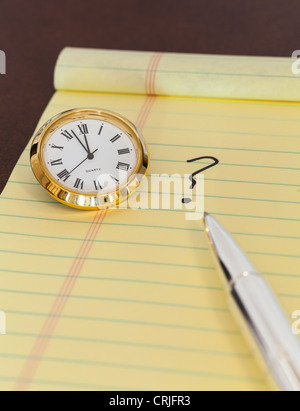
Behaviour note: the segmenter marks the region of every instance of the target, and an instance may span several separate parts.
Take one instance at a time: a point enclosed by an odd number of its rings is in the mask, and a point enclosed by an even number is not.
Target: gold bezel
[[[53,197],[60,202],[74,208],[86,210],[92,210],[105,209],[114,206],[125,200],[133,193],[137,190],[146,176],[149,168],[149,158],[147,145],[142,135],[132,123],[121,115],[102,109],[97,109],[83,108],[81,109],[73,109],[60,113],[53,117],[42,126],[33,138],[30,154],[31,167],[36,178],[43,188]],[[110,123],[122,129],[131,140],[136,150],[137,156],[137,160],[136,167],[126,181],[114,191],[102,194],[92,193],[80,193],[73,191],[62,185],[51,176],[46,167],[43,154],[45,145],[50,137],[54,132],[65,124],[74,121],[84,119],[96,119]]]

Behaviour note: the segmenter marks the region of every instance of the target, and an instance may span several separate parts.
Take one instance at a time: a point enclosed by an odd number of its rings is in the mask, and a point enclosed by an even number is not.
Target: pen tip
[[[208,237],[209,243],[214,254],[221,265],[223,270],[226,269],[226,274],[230,273],[231,278],[234,278],[243,272],[255,271],[255,270],[235,241],[222,225],[211,215],[205,212],[204,219],[204,224],[206,233]]]

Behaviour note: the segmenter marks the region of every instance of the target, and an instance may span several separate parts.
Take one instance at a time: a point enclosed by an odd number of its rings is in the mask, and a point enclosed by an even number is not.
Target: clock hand
[[[90,150],[90,149],[86,135],[87,134],[84,134],[84,138],[85,140],[86,146],[82,143],[78,136],[74,133],[73,133],[76,138],[81,145],[88,154],[88,159],[90,160],[94,159],[94,155],[93,154]]]
[[[84,135],[85,141],[88,152],[88,154],[92,154],[90,150],[90,149],[86,135],[85,133]]]
[[[90,159],[89,156],[89,154],[85,159],[74,168],[68,173],[70,174],[74,171],[87,160]],[[94,159],[94,153],[95,153],[99,150],[97,149],[92,153],[90,153],[93,157]]]
[[[76,138],[81,145],[88,154],[89,156],[91,154],[89,149],[86,148],[79,138],[75,133],[73,133]]]

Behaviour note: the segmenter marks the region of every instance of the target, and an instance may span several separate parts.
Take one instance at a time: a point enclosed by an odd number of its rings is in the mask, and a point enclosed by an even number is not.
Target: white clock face
[[[126,133],[116,126],[108,122],[92,119],[83,119],[70,122],[54,132],[50,137],[44,147],[44,161],[50,175],[61,185],[72,191],[84,194],[104,194],[115,190],[124,183],[132,173],[137,163],[137,155],[135,147],[130,138]]]

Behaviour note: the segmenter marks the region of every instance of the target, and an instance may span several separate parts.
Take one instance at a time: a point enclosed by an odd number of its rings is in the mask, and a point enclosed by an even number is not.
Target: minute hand
[[[91,154],[89,148],[87,148],[88,146],[88,143],[87,146],[87,147],[84,146],[86,145],[84,145],[76,134],[76,133],[73,132],[73,134],[78,141],[84,149],[88,154]],[[86,142],[87,143],[87,140],[85,136]]]

